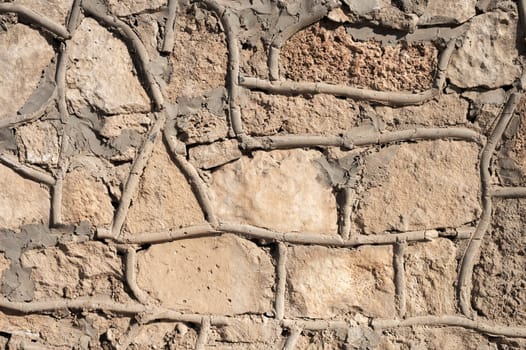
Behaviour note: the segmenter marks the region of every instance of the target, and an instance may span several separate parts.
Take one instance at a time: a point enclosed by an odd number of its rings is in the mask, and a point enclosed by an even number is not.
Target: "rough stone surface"
[[[41,14],[58,23],[65,25],[72,5],[74,0],[17,0],[13,2],[17,4],[23,5],[40,14]]]
[[[433,25],[440,24],[457,24],[465,22],[476,14],[476,8],[477,0],[464,0],[460,1],[452,0],[448,0],[444,1],[429,1],[419,21],[419,24]]]
[[[448,70],[448,77],[454,85],[464,88],[479,87],[495,88],[510,84],[519,77],[521,71],[518,63],[518,53],[516,48],[515,39],[517,28],[517,18],[512,14],[500,11],[495,11],[478,16],[470,22],[470,28],[464,36],[462,46],[453,53]]]
[[[406,231],[448,227],[457,227],[476,220],[480,214],[478,164],[478,148],[474,143],[447,141],[424,141],[417,144],[408,144],[386,147],[366,158],[366,178],[370,186],[361,196],[360,207],[358,211],[357,221],[365,233],[380,233],[387,230]]]
[[[212,202],[216,209],[217,214],[222,220],[245,223],[282,231],[289,231],[323,233],[335,233],[337,221],[336,214],[336,201],[323,170],[317,162],[322,157],[318,151],[292,150],[291,151],[255,152],[252,158],[244,157],[213,172],[209,185]]]
[[[419,43],[381,47],[380,43],[374,41],[362,42],[355,42],[342,26],[332,30],[323,25],[316,24],[297,33],[287,41],[282,49],[280,62],[283,76],[288,79],[303,81],[322,81],[332,83],[337,83],[378,90],[387,90],[391,91],[404,90],[424,90],[430,87],[432,82],[437,59],[437,49],[431,44],[423,44]]]
[[[149,324],[141,326],[136,336],[131,339],[130,348],[135,350],[150,349],[189,349],[193,348],[197,339],[197,331],[189,327],[182,323],[176,323],[161,322],[157,323]]]
[[[457,251],[454,243],[447,239],[440,238],[428,243],[418,244],[411,245],[407,247],[405,255],[405,267],[407,294],[407,316],[434,315],[448,315],[455,314],[455,288],[457,264],[456,255]]]
[[[332,331],[304,331],[296,344],[296,349],[311,350],[319,349],[334,350],[344,348],[346,341],[344,332],[341,332],[341,334],[335,334],[338,332]]]
[[[468,122],[467,118],[469,103],[455,94],[445,94],[440,96],[438,101],[434,100],[419,106],[410,106],[394,108],[385,106],[379,106],[374,109],[378,115],[386,124],[394,126],[418,125],[435,126],[462,125]]]
[[[17,130],[20,140],[19,146],[22,152],[23,158],[25,161],[33,164],[46,164],[55,165],[58,161],[60,149],[59,143],[59,139],[56,128],[50,122],[39,122],[39,123],[24,125]]]
[[[23,267],[31,269],[31,277],[35,284],[35,299],[42,299],[48,297],[58,297],[75,298],[79,296],[96,295],[123,298],[124,293],[122,283],[122,262],[115,250],[100,242],[88,242],[90,243],[77,244],[73,243],[58,247],[26,251],[22,256],[21,261]]]
[[[36,30],[24,25],[19,24],[9,28],[7,32],[0,32],[0,87],[0,104],[2,108],[0,112],[0,117],[13,115],[21,108],[36,88],[40,80],[44,70],[49,64],[55,53],[52,47],[42,35]]]
[[[79,223],[83,221],[89,221],[92,225],[97,226],[111,223],[113,216],[114,208],[112,204],[112,199],[106,185],[95,171],[98,168],[80,167],[75,167],[65,175],[63,183],[63,195],[62,202],[63,220],[67,223]]]
[[[439,316],[444,320],[465,319],[458,301],[460,264],[469,245],[480,243],[467,237],[481,222],[481,177],[481,150],[493,131],[512,92],[522,93],[520,76],[526,50],[520,1],[480,0],[249,0],[82,0],[11,0],[0,4],[0,338],[0,349],[152,350],[157,349],[256,350],[290,348],[290,336],[307,321],[299,336],[295,349],[456,350],[526,350],[526,339],[497,334],[510,328],[523,330],[526,323],[525,199],[492,198],[491,220],[473,261],[475,265],[465,290],[479,330],[432,323]],[[280,45],[279,79],[283,81],[338,84],[351,88],[414,93],[436,87],[437,58],[451,40],[456,47],[442,87],[432,99],[398,107],[395,99],[383,102],[292,90],[244,86],[246,76],[269,80],[269,53]],[[489,161],[490,186],[526,187],[526,99],[523,95]],[[63,27],[74,4],[83,8],[70,38],[58,38],[26,15],[5,11],[20,4]],[[477,145],[449,137],[433,140],[436,135],[379,144],[374,135],[411,134],[417,129],[432,134],[432,128],[463,128],[479,136]],[[396,245],[398,232],[429,229],[440,237],[417,242],[408,234],[402,270]],[[52,187],[25,178],[31,170],[45,172],[59,181]],[[286,145],[269,142],[274,137],[306,143],[290,149],[265,150]],[[131,31],[141,43],[148,58],[143,63],[129,39]],[[151,76],[163,96],[163,106],[152,104]],[[389,328],[375,326],[406,318],[415,325]],[[75,300],[88,303],[78,309],[52,308]],[[173,43],[167,25],[176,4]],[[33,114],[57,86],[42,115]],[[324,146],[342,136],[346,146]],[[128,263],[129,249],[136,249],[136,263]],[[243,131],[234,124],[239,111]],[[21,122],[3,126],[13,116]],[[65,85],[57,68],[65,68]],[[58,58],[64,57],[66,65],[57,67]],[[170,319],[176,314],[188,322]],[[276,42],[283,33],[288,40]]]
[[[205,109],[200,109],[194,114],[179,117],[176,121],[176,127],[178,131],[178,135],[181,140],[188,144],[205,143],[213,142],[227,137],[228,129],[227,119],[223,116],[219,116]]]
[[[0,194],[0,228],[4,228],[18,230],[22,225],[34,223],[41,223],[48,224],[50,215],[50,197],[48,189],[42,185],[22,177],[12,170],[2,165],[0,165]]]
[[[11,335],[6,348],[18,349],[23,348],[21,343],[28,343],[37,348],[44,349],[50,347],[59,350],[65,350],[89,344],[90,339],[72,319],[58,319],[54,317],[41,315],[19,316],[10,316],[0,312],[0,329],[4,332]]]
[[[0,255],[0,282],[2,279],[4,271],[8,269],[10,267],[11,263],[10,259],[6,258],[6,257],[2,252]]]
[[[495,201],[493,214],[495,219],[493,227],[488,231],[482,245],[479,263],[475,266],[474,277],[474,305],[481,315],[493,321],[510,324],[524,324],[526,320],[526,310],[524,306],[526,302],[526,271],[524,267],[526,263],[526,236],[525,231],[526,219],[523,214],[526,207],[526,199],[508,199]]]
[[[122,114],[138,112],[148,112],[150,108],[149,98],[137,78],[130,54],[125,44],[106,29],[102,27],[93,19],[86,18],[80,24],[68,47],[69,57],[69,63],[66,77],[67,89],[66,96],[70,106],[78,115],[82,115],[85,108],[91,108],[106,114]]]
[[[516,109],[516,118],[510,122],[510,125],[507,130],[507,140],[503,143],[499,158],[499,176],[504,185],[524,186],[526,182],[526,100],[523,96]]]
[[[125,224],[125,230],[131,233],[139,233],[176,228],[204,222],[203,214],[188,182],[183,174],[171,159],[164,145],[160,139],[155,146],[153,153],[144,172],[136,195],[129,210]]]
[[[225,140],[227,141],[217,142],[211,145],[203,145],[191,148],[189,151],[190,162],[196,167],[206,169],[210,169],[224,164],[240,158],[242,154],[239,148],[239,144],[237,140]]]
[[[315,95],[310,98],[299,96],[292,96],[272,95],[259,92],[252,92],[243,103],[241,109],[244,126],[246,132],[253,135],[270,135],[283,132],[293,134],[335,134],[343,133],[358,123],[360,110],[359,104],[350,100],[337,98],[329,95]]]
[[[176,19],[176,38],[173,53],[170,57],[170,64],[172,69],[170,79],[166,90],[170,101],[175,102],[179,96],[193,96],[200,95],[205,92],[225,85],[227,66],[227,57],[226,40],[218,20],[215,16],[194,6],[188,13],[179,13]]]
[[[441,349],[464,350],[498,350],[497,346],[493,344],[485,337],[472,331],[460,328],[437,328],[415,327],[411,329],[399,329],[389,333],[378,345],[377,349],[384,350],[421,349]],[[509,347],[509,349],[520,349],[513,347]]]
[[[104,123],[102,128],[100,131],[101,136],[108,138],[115,138],[121,136],[124,132],[128,130],[132,130],[142,134],[146,133],[148,126],[151,122],[150,118],[143,114],[126,114],[120,115],[108,116],[104,118]]]
[[[109,10],[114,14],[118,16],[126,16],[143,12],[152,11],[160,8],[167,5],[167,0],[141,0],[125,1],[113,0],[109,0],[105,2],[107,2]]]
[[[331,317],[351,312],[358,312],[367,316],[390,317],[395,313],[392,256],[392,247],[362,247],[355,250],[341,249],[333,249],[322,247],[308,247],[297,246],[289,249],[287,271],[287,295],[286,312],[287,316],[316,318],[325,317]]]
[[[276,320],[265,318],[261,319],[253,316],[246,316],[241,319],[236,320],[224,327],[217,328],[217,332],[215,346],[224,346],[226,349],[236,343],[250,343],[253,347],[248,347],[248,344],[244,344],[249,348],[253,349],[274,347],[280,339],[281,332],[281,328]]]
[[[271,289],[274,283],[274,269],[269,255],[263,250],[250,242],[231,235],[224,235],[217,237],[178,241],[154,246],[141,253],[138,258],[138,285],[166,306],[182,310],[204,313],[221,314],[264,313],[271,310],[272,294]]]

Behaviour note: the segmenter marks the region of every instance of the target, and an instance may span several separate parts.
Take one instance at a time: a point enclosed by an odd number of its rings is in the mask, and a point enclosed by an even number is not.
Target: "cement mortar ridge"
[[[254,317],[274,319],[289,334],[282,349],[293,350],[304,331],[345,330],[360,326],[380,330],[419,326],[440,327],[461,327],[486,335],[526,339],[526,325],[509,326],[480,321],[472,305],[472,277],[483,239],[491,224],[493,199],[526,198],[526,187],[498,186],[492,183],[491,163],[521,99],[524,95],[524,87],[516,83],[508,93],[507,101],[487,139],[482,133],[465,127],[417,127],[391,131],[378,130],[366,132],[350,127],[347,133],[333,136],[321,135],[288,135],[252,136],[245,133],[239,105],[241,88],[278,95],[306,95],[317,94],[337,96],[394,106],[418,105],[439,97],[446,86],[446,72],[458,38],[450,39],[439,57],[433,86],[421,93],[379,91],[329,83],[280,80],[279,59],[281,48],[294,34],[324,18],[336,5],[329,1],[280,33],[270,43],[268,54],[268,79],[244,76],[240,71],[239,16],[227,6],[213,0],[198,1],[219,18],[226,37],[228,60],[226,79],[228,106],[229,139],[235,139],[245,156],[258,151],[329,147],[352,150],[358,147],[382,145],[416,141],[449,140],[472,142],[480,149],[479,169],[482,212],[475,228],[466,227],[400,232],[385,232],[373,235],[357,234],[351,231],[352,190],[343,188],[344,202],[338,214],[339,234],[296,232],[285,232],[249,224],[225,221],[218,217],[202,174],[187,158],[187,146],[173,133],[166,94],[150,66],[151,60],[145,45],[129,25],[94,0],[74,0],[66,27],[24,6],[11,3],[0,3],[0,13],[15,13],[24,21],[52,33],[59,41],[51,93],[34,112],[0,119],[0,129],[12,128],[39,120],[47,108],[56,103],[61,122],[65,124],[70,114],[66,101],[66,74],[68,55],[68,43],[84,16],[92,17],[104,27],[116,31],[127,44],[141,83],[149,96],[154,117],[131,167],[111,223],[97,227],[95,240],[116,248],[124,255],[124,281],[134,302],[121,302],[98,296],[50,299],[27,302],[12,301],[0,297],[0,309],[11,313],[27,315],[55,313],[63,310],[98,311],[130,316],[134,320],[120,346],[127,349],[141,326],[161,321],[197,324],[198,332],[194,349],[205,349],[212,333],[212,328],[231,324],[242,316],[184,313],[159,305],[137,282],[137,251],[150,245],[228,234],[264,242],[276,249],[275,284],[272,315],[254,315]],[[316,245],[331,248],[388,245],[393,247],[394,288],[397,318],[368,317],[365,326],[354,321],[329,319],[308,319],[287,317],[285,310],[287,279],[288,247]],[[183,174],[190,186],[204,215],[205,223],[130,235],[123,229],[128,213],[158,141],[167,149],[170,159]],[[412,242],[428,242],[444,237],[456,241],[466,240],[467,246],[460,261],[456,293],[462,315],[446,315],[408,316],[405,255],[408,244]],[[56,170],[50,172],[24,164],[8,152],[0,155],[0,162],[25,178],[44,185],[51,190],[51,227],[64,227],[62,211],[63,183],[69,161],[62,148]],[[177,0],[169,0],[164,35],[160,51],[165,54],[172,53],[175,43]],[[521,21],[525,31],[526,0],[520,0],[519,7]],[[22,347],[30,350],[32,345],[28,343]],[[520,82],[526,79],[524,72]]]

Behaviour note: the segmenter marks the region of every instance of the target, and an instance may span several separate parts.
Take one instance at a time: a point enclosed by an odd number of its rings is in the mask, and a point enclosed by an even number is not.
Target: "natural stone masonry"
[[[200,238],[185,242],[176,242],[157,245],[138,255],[138,284],[164,305],[185,311],[230,315],[248,313],[260,313],[270,311],[272,302],[273,268],[269,254],[252,243],[230,235],[224,235],[217,238]],[[191,285],[185,282],[192,279]]]
[[[244,157],[213,172],[210,183],[211,201],[216,206],[218,217],[226,221],[246,223],[282,231],[336,233],[337,226],[336,207],[336,199],[332,192],[327,176],[317,162],[323,156],[317,151],[291,150],[292,151],[255,152],[252,159]]]
[[[526,349],[523,208],[526,195],[524,163],[525,110],[522,69],[525,2],[463,1],[240,1],[213,0],[181,1],[14,0],[0,3],[0,267],[0,348],[19,349],[410,349]]]
[[[461,226],[477,219],[480,213],[477,159],[479,151],[476,145],[463,142],[439,141],[424,141],[419,143],[387,147],[365,158],[366,167],[364,179],[368,187],[361,196],[357,219],[358,223],[366,233],[379,233],[390,230],[405,231]]]
[[[364,247],[354,251],[343,249],[332,250],[324,247],[292,247],[289,253],[288,276],[288,309],[286,313],[291,316],[315,318],[330,318],[354,310],[367,316],[388,317],[395,313],[394,306],[394,289],[392,260],[393,260],[391,247]]]
[[[21,24],[19,24],[11,27],[9,31],[1,33],[0,48],[0,81],[2,81],[2,88],[0,94],[0,102],[2,109],[0,116],[8,116],[17,112],[24,104],[38,84],[41,78],[42,73],[50,63],[54,55],[53,47],[49,45],[45,37],[41,36],[38,31]]]

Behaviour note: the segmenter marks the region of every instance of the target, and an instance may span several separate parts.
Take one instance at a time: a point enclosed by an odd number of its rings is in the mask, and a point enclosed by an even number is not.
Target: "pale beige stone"
[[[392,317],[395,313],[392,256],[392,248],[387,246],[369,247],[361,247],[355,250],[343,249],[334,249],[317,246],[297,246],[289,249],[287,267],[287,296],[286,315],[296,317],[328,318],[352,312],[358,312],[367,316],[384,317]]]
[[[203,223],[205,218],[189,184],[184,175],[171,159],[163,142],[159,139],[148,162],[147,166],[141,178],[140,185],[129,210],[125,224],[125,230],[131,233],[137,233],[168,229]]]
[[[168,1],[166,0],[109,0],[107,2],[109,10],[114,14],[118,16],[127,16],[133,14],[150,11],[157,10],[164,6],[166,6]]]
[[[475,144],[462,141],[450,141],[438,140],[389,146],[366,157],[366,170],[364,176],[367,187],[362,194],[356,220],[365,233],[381,233],[388,230],[405,231],[449,227],[457,227],[476,220],[480,213],[479,193],[480,183],[478,165],[479,148]]]
[[[272,318],[252,316],[245,316],[245,317],[234,319],[227,325],[218,329],[221,341],[227,344],[238,343],[252,343],[256,350],[258,345],[261,348],[272,348],[279,339],[282,331],[279,321]]]
[[[387,125],[412,125],[416,124],[420,125],[431,126],[456,125],[468,123],[467,116],[469,104],[466,100],[461,98],[456,94],[443,94],[436,100],[432,100],[422,105],[401,107],[396,108],[385,106],[379,106],[375,108],[378,115]]]
[[[431,25],[444,24],[457,24],[465,22],[476,14],[476,9],[477,0],[443,0],[441,1],[429,1],[425,7],[423,15],[420,17],[419,24]]]
[[[35,164],[46,164],[53,165],[57,164],[60,152],[59,139],[56,128],[51,123],[47,122],[36,122],[31,124],[27,124],[18,128],[17,133],[19,135],[21,143],[20,147],[22,151],[22,155],[25,161]]]
[[[124,114],[138,112],[148,112],[150,108],[150,102],[147,95],[136,76],[135,70],[129,53],[125,44],[106,29],[102,27],[93,19],[86,18],[80,24],[68,46],[69,62],[66,77],[67,86],[66,95],[68,102],[76,113],[82,114],[83,109],[89,106],[93,109],[101,111],[106,114]]]
[[[282,131],[293,134],[329,134],[336,135],[347,131],[358,123],[360,110],[359,105],[353,101],[329,95],[315,95],[310,98],[299,96],[268,95],[262,92],[251,92],[241,105],[242,118],[246,132],[255,135],[270,135]]]
[[[462,42],[462,46],[453,52],[448,69],[448,77],[454,85],[462,88],[479,87],[495,88],[510,84],[519,77],[521,70],[518,60],[518,52],[516,46],[517,18],[512,14],[500,11],[496,11],[483,14],[474,18],[470,24],[470,28],[464,36]]]
[[[34,223],[41,223],[48,224],[50,213],[50,197],[48,188],[31,180],[26,179],[7,167],[0,165],[0,205],[0,228],[4,228],[18,230],[22,225]]]
[[[498,350],[497,344],[487,339],[487,337],[472,330],[456,327],[433,328],[419,326],[421,327],[401,328],[382,333],[383,337],[374,349],[377,350],[402,350],[413,349],[418,350],[437,349],[460,350]]]
[[[337,218],[336,201],[326,175],[323,170],[317,162],[323,155],[319,152],[311,150],[284,150],[286,151],[254,152],[252,158],[245,157],[224,166],[213,172],[209,185],[210,189],[210,197],[219,218],[230,222],[245,223],[282,231],[310,232],[319,233],[335,233],[337,229]]]
[[[36,30],[21,24],[10,27],[7,32],[0,32],[0,107],[1,105],[0,116],[9,116],[15,114],[24,104],[36,88],[42,75],[43,71],[50,62],[55,53],[52,47],[42,35]]]
[[[151,119],[147,115],[143,114],[122,114],[120,115],[108,116],[104,118],[104,123],[102,128],[100,131],[100,135],[107,138],[111,138],[118,137],[126,130],[135,131],[142,134],[147,132],[148,127],[151,123]]]
[[[137,334],[131,339],[130,348],[139,350],[154,349],[193,349],[197,339],[197,331],[188,327],[182,323],[164,322],[158,322],[141,326]]]
[[[457,250],[455,245],[452,241],[442,238],[438,238],[431,242],[413,244],[407,247],[405,255],[405,263],[406,288],[407,316],[436,315],[450,315],[455,313],[456,306],[455,293],[455,285],[457,278],[457,262],[456,258]]]
[[[208,12],[204,13],[199,9],[199,15],[194,14],[195,7],[187,13],[177,13],[176,22],[175,43],[173,53],[170,57],[170,64],[172,69],[169,83],[166,89],[169,101],[174,102],[180,96],[197,96],[215,88],[225,86],[227,67],[227,56],[226,39],[217,18]]]
[[[224,235],[217,237],[191,239],[156,245],[138,254],[138,285],[165,306],[183,311],[229,315],[247,313],[263,313],[271,310],[273,297],[272,288],[274,284],[274,269],[269,255],[255,244],[232,235]]]
[[[86,340],[89,341],[89,337],[85,338],[85,332],[81,329],[73,318],[59,318],[51,316],[38,314],[18,316],[0,312],[0,328],[4,334],[11,335],[7,349],[23,349],[21,343],[25,342],[37,349],[51,349],[55,350],[83,349],[82,345],[87,346]]]
[[[35,298],[40,299],[51,297],[59,297],[74,298],[80,296],[96,295],[103,296],[123,295],[122,278],[122,262],[115,248],[100,242],[87,242],[83,243],[71,243],[63,245],[59,248],[55,247],[27,251],[22,254],[21,261],[22,267],[31,268],[31,278],[35,284]]]
[[[108,189],[96,173],[92,173],[89,168],[79,166],[67,173],[63,182],[62,209],[64,222],[69,223],[78,223],[82,221],[89,221],[92,225],[97,226],[111,223],[114,209]]]
[[[195,166],[199,168],[208,169],[213,168],[226,163],[240,158],[242,154],[239,148],[239,144],[237,140],[225,140],[227,141],[218,142],[208,145],[203,145],[194,147],[189,150],[189,154],[190,162]]]
[[[73,4],[73,0],[15,0],[14,3],[23,5],[38,13],[43,15],[57,23],[65,25],[71,8]]]

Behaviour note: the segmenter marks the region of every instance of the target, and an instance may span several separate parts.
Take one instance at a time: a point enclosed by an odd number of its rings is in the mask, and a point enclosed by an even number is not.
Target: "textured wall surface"
[[[526,349],[526,100],[523,85],[525,10],[524,1],[468,0],[201,0],[16,0],[0,2],[0,348],[11,349],[446,349]]]

